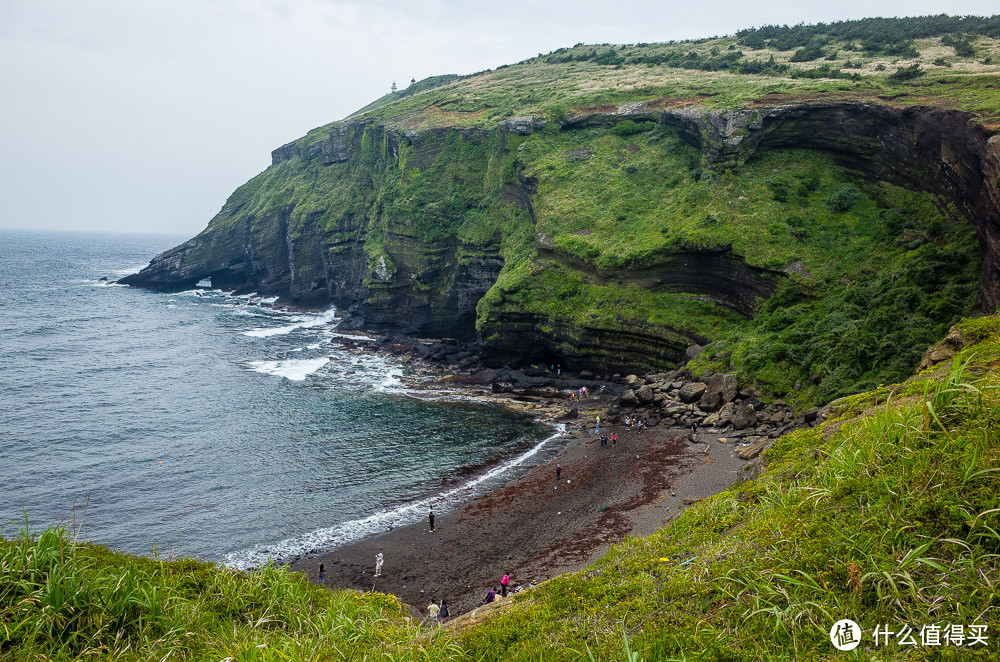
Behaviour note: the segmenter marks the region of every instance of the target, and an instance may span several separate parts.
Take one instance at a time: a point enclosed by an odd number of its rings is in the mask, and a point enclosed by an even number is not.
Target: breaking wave
[[[253,371],[281,377],[293,381],[303,381],[310,375],[320,370],[329,362],[329,358],[323,357],[311,359],[292,359],[250,362],[249,365]]]
[[[263,566],[273,561],[281,562],[310,551],[320,549],[328,550],[386,530],[390,528],[413,523],[423,519],[429,507],[433,506],[439,514],[476,495],[485,484],[502,477],[513,470],[521,467],[548,445],[565,434],[565,426],[557,425],[557,431],[523,453],[460,485],[437,494],[331,527],[317,530],[272,544],[235,552],[224,555],[223,562],[229,568],[246,569]]]

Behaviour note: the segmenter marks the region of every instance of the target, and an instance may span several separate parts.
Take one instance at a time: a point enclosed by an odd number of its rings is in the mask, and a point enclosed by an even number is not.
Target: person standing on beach
[[[377,577],[381,576],[381,570],[383,565],[384,559],[383,553],[379,552],[376,556],[375,567],[375,576]]]
[[[557,464],[556,471],[556,477],[557,481],[560,480],[561,474],[561,466]]]
[[[433,600],[427,607],[428,611],[429,617],[432,621],[438,621],[440,608]]]
[[[500,580],[501,588],[501,597],[506,598],[509,585],[509,576],[506,572]]]
[[[321,562],[319,566],[318,578],[320,584],[324,584],[326,575],[325,565]]]
[[[447,604],[445,599],[442,598],[439,612],[440,614],[440,622],[443,623],[447,622],[447,621],[450,616],[450,612]]]
[[[616,446],[618,438],[617,433],[612,433],[611,438],[612,446]]]
[[[432,506],[431,508],[428,517],[430,531],[433,532],[435,531],[434,524],[435,516]]]

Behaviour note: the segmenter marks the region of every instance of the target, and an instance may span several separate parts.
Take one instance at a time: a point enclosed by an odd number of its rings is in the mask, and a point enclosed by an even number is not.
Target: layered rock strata
[[[510,153],[506,136],[552,129],[543,118],[527,116],[508,119],[492,130],[439,128],[405,133],[365,120],[352,121],[274,150],[271,169],[306,170],[316,177],[315,191],[267,190],[282,204],[270,203],[264,213],[249,210],[248,199],[263,194],[250,183],[236,192],[202,234],[156,257],[147,268],[121,282],[155,289],[186,289],[207,278],[216,287],[278,295],[295,304],[315,306],[335,305],[347,311],[346,326],[435,337],[485,338],[484,351],[494,362],[563,361],[577,369],[653,369],[675,365],[691,343],[706,343],[710,338],[657,324],[636,325],[627,332],[598,325],[589,327],[547,315],[509,309],[493,314],[476,308],[504,268],[502,233],[473,241],[423,236],[392,210],[392,188],[381,174],[397,168],[405,182],[430,172],[448,141],[458,141],[470,156],[470,179],[456,185],[466,186],[489,169],[491,161]],[[839,162],[863,176],[929,192],[967,218],[976,227],[983,265],[975,308],[982,311],[995,311],[1000,303],[1000,139],[966,112],[923,107],[901,108],[870,103],[841,101],[764,105],[733,111],[710,111],[697,108],[657,109],[643,103],[627,104],[616,112],[582,114],[562,121],[560,131],[606,126],[629,120],[650,120],[674,129],[683,140],[699,149],[704,169],[737,168],[762,151],[798,147],[835,153]],[[533,258],[584,274],[589,282],[607,282],[695,294],[742,315],[751,315],[757,302],[771,294],[784,275],[751,266],[725,246],[668,253],[610,274],[552,249],[543,236],[534,237]],[[536,182],[524,175],[504,181],[499,203],[531,215]],[[355,181],[351,190],[336,194],[340,181]],[[261,174],[278,182],[283,170]]]

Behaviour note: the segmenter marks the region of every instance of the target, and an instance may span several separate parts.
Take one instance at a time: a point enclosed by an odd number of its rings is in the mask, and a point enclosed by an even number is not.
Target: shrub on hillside
[[[630,120],[626,120],[615,125],[611,128],[611,132],[621,137],[626,137],[640,133],[644,133],[652,129],[655,125],[651,122],[637,122]]]
[[[891,82],[903,82],[917,78],[925,73],[919,66],[919,64],[915,63],[908,67],[900,67],[893,73],[888,76],[888,80]]]
[[[957,36],[949,35],[944,35],[941,41],[943,45],[952,47],[958,57],[971,58],[975,56],[975,49],[972,43],[972,37],[969,35],[961,35]]]
[[[812,61],[824,56],[824,52],[818,43],[814,42],[806,46],[798,49],[790,58],[790,62],[803,62]]]
[[[832,211],[840,213],[848,210],[861,200],[862,194],[860,190],[854,185],[847,185],[830,195],[827,201],[828,206]]]
[[[773,199],[779,202],[788,202],[791,196],[792,190],[792,182],[786,177],[772,177],[767,183],[772,192]]]

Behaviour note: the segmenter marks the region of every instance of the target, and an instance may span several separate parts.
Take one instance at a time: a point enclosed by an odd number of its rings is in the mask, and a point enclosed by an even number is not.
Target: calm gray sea
[[[133,553],[170,552],[244,567],[282,559],[423,518],[430,500],[441,509],[486,488],[547,449],[553,429],[503,410],[461,402],[432,402],[412,397],[400,381],[404,368],[383,358],[336,349],[335,310],[304,314],[273,309],[270,300],[201,289],[168,295],[98,281],[137,271],[155,254],[186,239],[170,236],[0,231],[0,533],[10,537],[27,516],[32,529],[71,521],[74,507],[79,521],[89,500],[82,536]],[[505,461],[487,474],[462,469],[494,464],[502,457]]]

